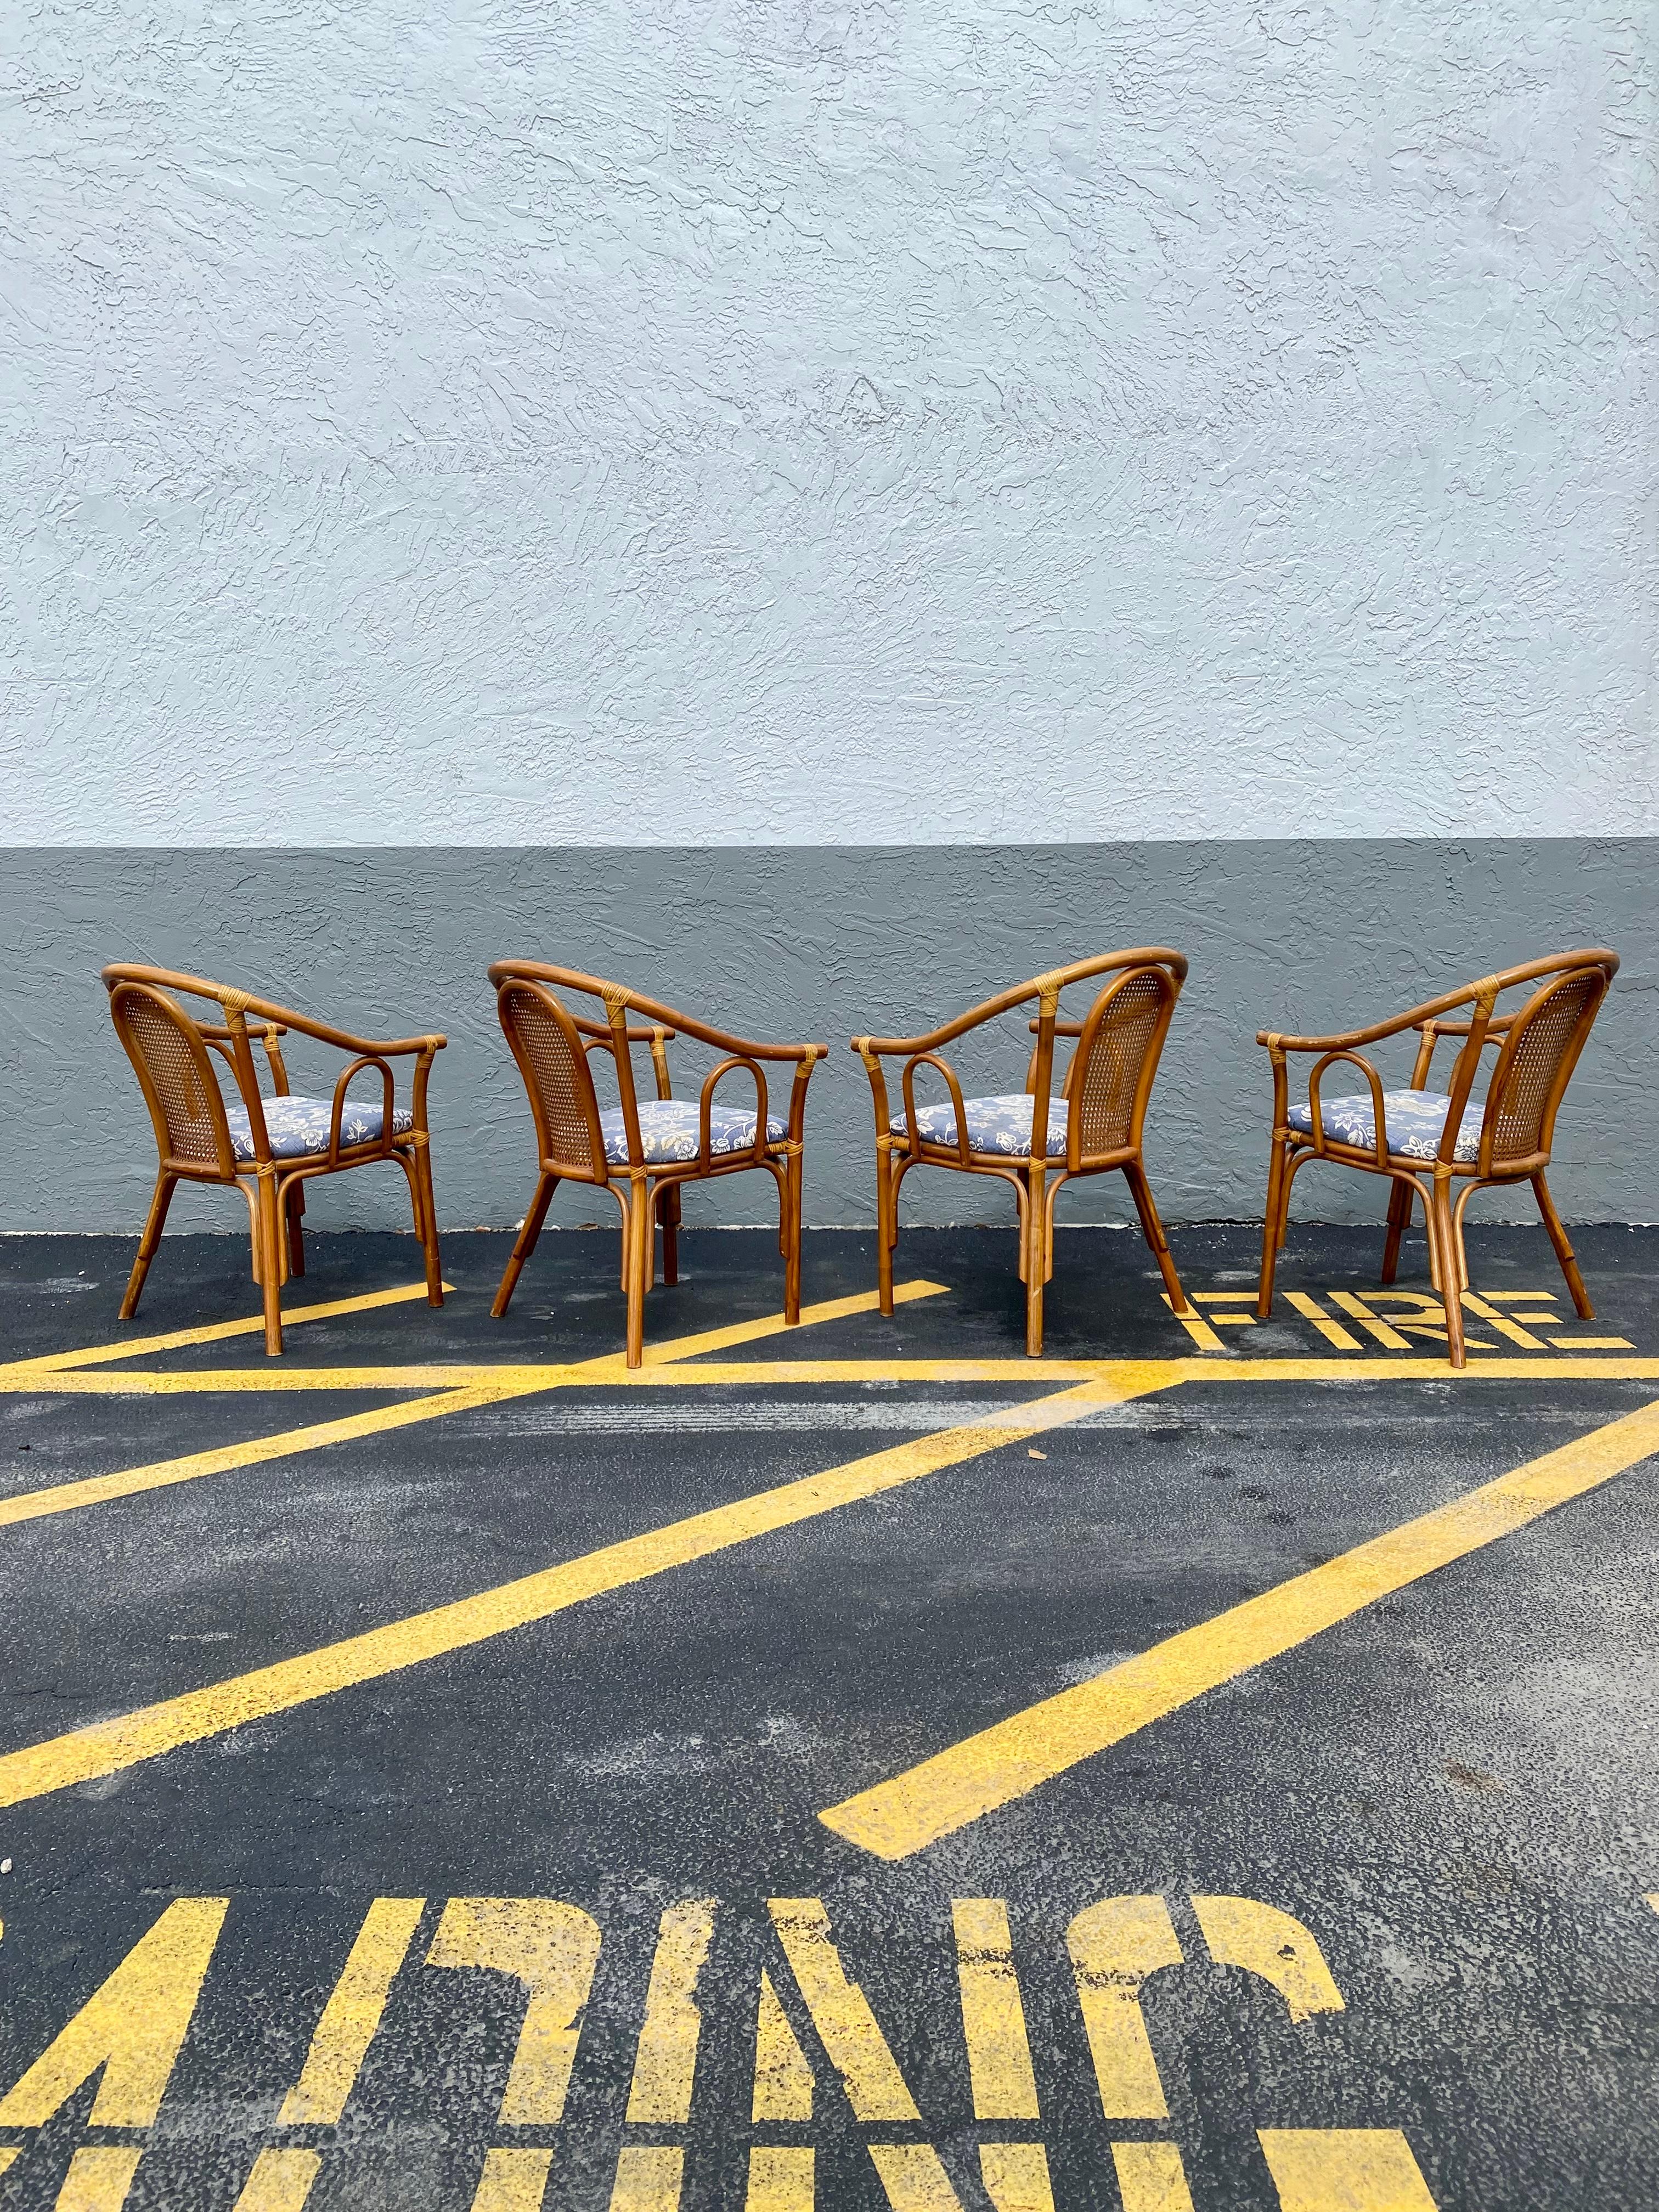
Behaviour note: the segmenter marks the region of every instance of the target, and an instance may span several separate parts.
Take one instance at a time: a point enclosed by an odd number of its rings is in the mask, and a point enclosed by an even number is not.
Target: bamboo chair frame
[[[1620,964],[1618,955],[1604,948],[1586,948],[1523,963],[1474,981],[1380,1024],[1325,1037],[1299,1037],[1261,1030],[1256,1041],[1268,1050],[1274,1081],[1274,1108],[1257,1312],[1265,1320],[1271,1311],[1276,1260],[1285,1243],[1291,1185],[1302,1165],[1315,1158],[1389,1178],[1392,1184],[1381,1281],[1394,1282],[1400,1245],[1418,1199],[1424,1206],[1431,1280],[1443,1304],[1451,1367],[1466,1366],[1462,1295],[1470,1287],[1462,1223],[1469,1199],[1480,1188],[1528,1180],[1579,1317],[1592,1318],[1594,1310],[1547,1182],[1556,1115],[1574,1068]],[[1432,1162],[1388,1149],[1382,1077],[1359,1048],[1413,1029],[1420,1036],[1410,1089],[1425,1091],[1438,1042],[1447,1036],[1465,1040],[1453,1069],[1445,1124]],[[1376,1143],[1370,1151],[1327,1136],[1323,1125],[1320,1082],[1328,1066],[1349,1062],[1364,1073],[1374,1105]],[[1475,1160],[1459,1162],[1453,1154],[1486,1046],[1497,1048]],[[1319,1054],[1308,1084],[1311,1133],[1289,1126],[1288,1054]],[[1504,993],[1535,981],[1540,986],[1523,1005],[1506,1016],[1494,1011]],[[1441,1018],[1462,1006],[1472,1009],[1465,1020]]]
[[[1188,963],[1179,951],[1156,947],[1117,951],[1073,963],[1006,990],[923,1036],[901,1039],[860,1036],[851,1040],[871,1081],[876,1127],[879,1305],[891,1316],[900,1187],[911,1168],[925,1164],[999,1178],[1013,1185],[1018,1208],[1018,1277],[1026,1286],[1026,1352],[1036,1358],[1043,1348],[1043,1288],[1052,1275],[1054,1209],[1060,1190],[1068,1181],[1116,1170],[1126,1176],[1148,1246],[1158,1261],[1174,1311],[1189,1313],[1145,1170],[1142,1150],[1144,1121],[1160,1056]],[[1033,1101],[1032,1133],[1026,1156],[975,1151],[969,1146],[961,1081],[939,1048],[1036,997],[1039,1012],[1027,1024],[1036,1038],[1024,1085]],[[915,1073],[925,1065],[944,1076],[954,1111],[956,1142],[937,1143],[919,1134],[915,1093]],[[1068,1106],[1065,1164],[1052,1178],[1047,1145],[1056,1037],[1077,1040],[1060,1090]],[[1059,1019],[1060,994],[1071,983],[1108,972],[1115,975],[1079,1023]],[[882,1060],[900,1055],[906,1129],[893,1131]],[[1134,1062],[1112,1063],[1117,1024],[1147,1024],[1146,1035],[1131,1045]],[[1090,1079],[1098,1061],[1112,1085],[1105,1144]]]
[[[155,1192],[120,1311],[122,1321],[134,1316],[178,1182],[185,1180],[236,1188],[249,1206],[253,1279],[262,1291],[266,1353],[283,1353],[280,1288],[291,1276],[303,1276],[304,1184],[311,1179],[384,1160],[395,1160],[409,1183],[416,1236],[422,1244],[428,1304],[441,1307],[443,1296],[427,1121],[427,1090],[432,1060],[447,1041],[437,1034],[377,1042],[229,986],[143,963],[112,963],[100,971],[116,1030],[137,1073],[152,1120],[160,1159]],[[252,1048],[255,1034],[265,1051],[274,1096],[291,1096],[280,1039],[296,1032],[354,1055],[333,1086],[329,1145],[316,1152],[278,1158],[272,1153]],[[340,1142],[348,1088],[366,1067],[379,1071],[383,1112],[381,1136],[353,1145]],[[225,1061],[248,1120],[254,1158],[239,1162],[233,1150],[223,1096],[211,1056]],[[411,1128],[393,1133],[394,1083],[391,1059],[413,1056]],[[218,1004],[223,1024],[200,1022],[173,994]]]
[[[662,1220],[664,1282],[676,1284],[682,1186],[758,1168],[771,1174],[778,1187],[787,1325],[799,1321],[802,1170],[806,1091],[813,1068],[829,1050],[823,1043],[768,1044],[731,1035],[613,982],[550,963],[505,959],[489,967],[501,1026],[524,1082],[536,1128],[538,1180],[490,1312],[504,1317],[520,1273],[536,1246],[554,1193],[562,1179],[609,1190],[622,1214],[622,1285],[627,1300],[626,1364],[632,1370],[642,1364],[645,1297],[656,1281],[656,1224]],[[631,1048],[648,1044],[659,1102],[673,1097],[666,1045],[684,1034],[725,1054],[702,1083],[699,1098],[699,1152],[694,1159],[653,1164],[645,1160]],[[755,1142],[740,1152],[711,1152],[711,1119],[715,1088],[727,1073],[746,1068],[755,1085],[757,1114]],[[607,1161],[589,1057],[595,1050],[610,1054],[615,1067],[628,1156],[623,1165]],[[762,1062],[792,1063],[794,1070],[784,1139],[769,1139],[769,1093]],[[571,1013],[556,994],[562,989],[599,1001],[603,1021]],[[645,1020],[629,1024],[629,1009]]]

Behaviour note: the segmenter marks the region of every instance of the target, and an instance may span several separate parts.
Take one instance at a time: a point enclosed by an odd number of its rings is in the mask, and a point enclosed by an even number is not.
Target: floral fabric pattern
[[[1024,1158],[1030,1157],[1035,1101],[1029,1093],[965,1098],[963,1103],[969,1150]],[[955,1147],[957,1140],[954,1108],[949,1099],[918,1108],[917,1129],[923,1141]],[[1066,1153],[1068,1106],[1065,1099],[1050,1097],[1047,1158],[1063,1158]],[[892,1133],[902,1137],[908,1135],[908,1118],[901,1112],[891,1120]]]
[[[261,1103],[273,1158],[289,1158],[327,1152],[333,1102],[298,1096],[265,1097]],[[357,1103],[349,1094],[342,1114],[340,1136],[341,1148],[380,1139],[384,1109],[378,1099]],[[238,1161],[252,1162],[255,1157],[248,1114],[246,1108],[237,1104],[226,1109],[233,1154]],[[413,1127],[413,1114],[408,1108],[393,1108],[393,1134],[402,1135]]]
[[[637,1109],[644,1162],[651,1166],[696,1161],[700,1152],[700,1108],[694,1101],[640,1101]],[[710,1115],[710,1156],[721,1156],[751,1149],[756,1139],[756,1111],[714,1106]],[[622,1109],[615,1108],[599,1115],[606,1161],[611,1165],[627,1165],[629,1154]],[[766,1139],[770,1145],[783,1141],[787,1133],[786,1122],[769,1114]]]
[[[1450,1099],[1446,1094],[1407,1090],[1384,1091],[1385,1141],[1390,1152],[1430,1161],[1437,1158]],[[1322,1099],[1322,1121],[1326,1138],[1374,1152],[1376,1141],[1374,1102],[1370,1093]],[[1478,1156],[1486,1102],[1478,1101],[1466,1107],[1453,1155],[1458,1162],[1474,1162]],[[1311,1134],[1312,1119],[1310,1106],[1305,1102],[1289,1108],[1286,1119],[1292,1128]]]

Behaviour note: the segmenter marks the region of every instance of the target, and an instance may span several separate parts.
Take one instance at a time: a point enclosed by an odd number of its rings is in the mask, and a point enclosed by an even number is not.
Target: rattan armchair
[[[179,1181],[216,1183],[239,1189],[249,1206],[254,1280],[262,1287],[266,1353],[283,1352],[280,1289],[290,1275],[303,1275],[304,1184],[315,1177],[384,1160],[396,1161],[409,1182],[416,1234],[423,1247],[428,1304],[443,1304],[426,1108],[429,1066],[447,1041],[441,1034],[374,1042],[237,989],[151,966],[116,963],[101,970],[117,1033],[134,1066],[153,1122],[161,1161],[153,1198],[119,1317],[133,1317]],[[292,1030],[353,1055],[326,1100],[291,1095],[280,1039]],[[397,1106],[391,1060],[414,1058],[410,1104]],[[218,1005],[223,1024],[198,1021],[173,994]],[[379,1072],[378,1097],[348,1098],[354,1079],[368,1068]],[[271,1090],[262,1095],[252,1048],[254,1032],[264,1048]],[[238,1103],[228,1107],[213,1056],[229,1067]]]
[[[501,1026],[523,1079],[536,1128],[538,1183],[491,1310],[496,1319],[505,1315],[521,1271],[534,1249],[558,1182],[568,1180],[606,1189],[620,1206],[623,1230],[622,1285],[627,1300],[626,1361],[630,1369],[642,1364],[645,1297],[656,1279],[656,1223],[662,1219],[665,1283],[678,1282],[678,1237],[683,1184],[757,1169],[770,1173],[778,1185],[787,1324],[799,1319],[802,1163],[806,1090],[813,1068],[828,1049],[822,1044],[764,1044],[732,1036],[608,981],[542,962],[508,960],[490,966]],[[666,1045],[684,1034],[725,1055],[704,1079],[696,1103],[673,1100]],[[755,1085],[755,1110],[714,1104],[716,1085],[733,1069],[745,1070]],[[786,1121],[772,1113],[763,1062],[782,1062],[794,1069]],[[611,1055],[620,1104],[602,1112],[588,1060],[596,1050]],[[641,1102],[636,1089],[632,1047],[649,1046],[657,1097]],[[584,995],[603,1006],[603,1021],[570,1012],[557,992]],[[629,1009],[644,1019],[630,1024]]]
[[[1466,1365],[1462,1300],[1470,1284],[1463,1240],[1463,1214],[1476,1189],[1528,1180],[1579,1316],[1591,1319],[1593,1309],[1546,1181],[1556,1115],[1570,1078],[1620,962],[1611,951],[1593,947],[1524,963],[1473,982],[1386,1021],[1337,1036],[1304,1038],[1262,1030],[1256,1040],[1269,1051],[1275,1098],[1257,1313],[1265,1319],[1271,1310],[1276,1259],[1284,1246],[1292,1182],[1302,1166],[1313,1158],[1388,1177],[1392,1184],[1381,1280],[1394,1282],[1401,1242],[1417,1199],[1424,1204],[1431,1279],[1443,1302],[1451,1366]],[[1377,1069],[1358,1049],[1414,1029],[1420,1037],[1409,1089],[1386,1091]],[[1340,1060],[1357,1066],[1368,1082],[1365,1094],[1325,1099],[1320,1084],[1327,1067]],[[1441,1038],[1463,1039],[1446,1093],[1427,1090],[1431,1064]],[[1287,1054],[1317,1054],[1304,1104],[1290,1101]],[[1505,1016],[1494,1011],[1500,995],[1529,982],[1539,985],[1523,1004]],[[1484,1051],[1490,1044],[1498,1054],[1484,1096],[1472,1103]],[[1442,1018],[1460,1006],[1471,1009],[1466,1019]]]
[[[852,1041],[871,1081],[876,1126],[879,1303],[884,1314],[893,1312],[892,1276],[900,1186],[911,1168],[924,1164],[1000,1178],[1013,1185],[1019,1212],[1019,1276],[1026,1288],[1026,1351],[1035,1358],[1043,1348],[1043,1288],[1052,1274],[1054,1206],[1060,1189],[1069,1180],[1112,1170],[1123,1172],[1176,1313],[1189,1311],[1155,1206],[1142,1158],[1142,1129],[1157,1067],[1188,963],[1182,954],[1164,948],[1140,948],[1079,961],[1018,985],[923,1036],[903,1039],[859,1037]],[[939,1048],[1035,997],[1039,1012],[1027,1024],[1036,1040],[1027,1066],[1024,1093],[963,1099],[958,1077]],[[1071,983],[1104,974],[1111,976],[1081,1022],[1059,1020],[1060,994]],[[950,1098],[918,1109],[915,1089],[917,1070],[924,1066],[943,1077]],[[882,1060],[902,1056],[902,1114],[891,1116]],[[1057,1097],[1053,1095],[1055,1038],[1076,1040]]]

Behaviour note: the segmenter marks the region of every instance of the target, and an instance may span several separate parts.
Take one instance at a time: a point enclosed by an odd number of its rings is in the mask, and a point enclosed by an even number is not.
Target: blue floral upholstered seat
[[[261,1102],[273,1158],[293,1158],[327,1152],[332,1113],[332,1101],[298,1096],[270,1096]],[[348,1097],[342,1114],[340,1133],[341,1148],[380,1139],[383,1127],[383,1104],[377,1099],[357,1103]],[[226,1109],[233,1154],[238,1161],[252,1162],[255,1156],[247,1108],[239,1105]],[[406,1108],[393,1108],[393,1135],[405,1134],[413,1126],[413,1114]]]
[[[1450,1101],[1449,1095],[1411,1090],[1384,1091],[1385,1139],[1390,1153],[1431,1161],[1437,1157]],[[1376,1141],[1374,1101],[1369,1093],[1322,1099],[1322,1121],[1326,1138],[1374,1152]],[[1476,1161],[1486,1104],[1481,1099],[1465,1109],[1455,1150],[1455,1160],[1466,1163]],[[1312,1133],[1310,1106],[1304,1103],[1290,1106],[1285,1117],[1290,1127],[1303,1133]]]
[[[700,1156],[700,1108],[693,1100],[639,1101],[637,1109],[644,1164],[659,1165],[694,1161]],[[710,1157],[728,1155],[749,1150],[756,1142],[756,1111],[714,1106],[710,1115]],[[622,1109],[616,1107],[599,1115],[607,1162],[612,1165],[628,1165],[628,1145]],[[769,1144],[781,1144],[787,1136],[787,1124],[775,1115],[768,1115],[767,1136]]]
[[[1025,1092],[963,1099],[969,1146],[971,1151],[1025,1158],[1030,1157],[1035,1100]],[[954,1147],[957,1141],[955,1111],[949,1099],[917,1109],[918,1135],[925,1141]],[[1050,1098],[1047,1158],[1065,1158],[1069,1107],[1064,1098]],[[890,1125],[896,1136],[908,1135],[908,1118],[902,1113],[894,1115]]]

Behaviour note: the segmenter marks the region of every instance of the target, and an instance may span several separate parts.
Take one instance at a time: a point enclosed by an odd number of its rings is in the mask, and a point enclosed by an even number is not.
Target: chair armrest
[[[1310,1073],[1309,1102],[1315,1152],[1323,1155],[1325,1149],[1320,1082],[1326,1067],[1338,1060],[1358,1066],[1367,1079],[1373,1103],[1375,1152],[1378,1165],[1386,1169],[1388,1162],[1385,1102],[1380,1077],[1375,1066],[1358,1053],[1340,1048],[1328,1051]]]

